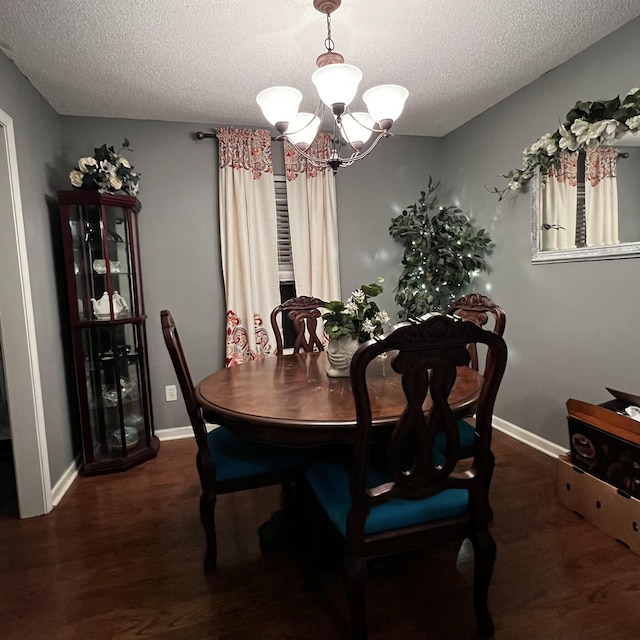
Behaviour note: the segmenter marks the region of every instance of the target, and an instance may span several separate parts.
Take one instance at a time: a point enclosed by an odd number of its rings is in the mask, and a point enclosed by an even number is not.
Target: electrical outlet
[[[177,390],[176,385],[166,385],[165,388],[165,398],[167,402],[176,401],[177,399]]]

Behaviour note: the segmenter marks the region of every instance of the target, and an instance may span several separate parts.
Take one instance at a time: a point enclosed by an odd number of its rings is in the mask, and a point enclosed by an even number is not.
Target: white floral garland
[[[609,101],[577,102],[575,106],[567,115],[567,120],[552,134],[547,132],[523,152],[523,169],[515,169],[501,175],[509,182],[503,189],[494,188],[491,192],[498,194],[501,201],[509,191],[517,191],[526,187],[538,169],[543,176],[548,174],[550,169],[559,167],[561,155],[566,152],[571,152],[581,149],[598,147],[602,145],[610,145],[629,131],[634,132],[640,130],[640,88],[632,88],[622,101],[617,97]]]

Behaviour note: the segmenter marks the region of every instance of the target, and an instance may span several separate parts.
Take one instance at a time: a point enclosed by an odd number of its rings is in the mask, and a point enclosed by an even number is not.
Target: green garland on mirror
[[[419,317],[429,312],[445,310],[452,301],[464,293],[463,289],[477,272],[490,270],[485,258],[490,252],[491,239],[484,229],[476,230],[462,210],[454,206],[438,206],[437,190],[440,186],[429,177],[427,191],[422,191],[419,200],[390,221],[389,233],[404,245],[403,270],[395,290],[395,299],[400,308],[399,317],[403,320]]]

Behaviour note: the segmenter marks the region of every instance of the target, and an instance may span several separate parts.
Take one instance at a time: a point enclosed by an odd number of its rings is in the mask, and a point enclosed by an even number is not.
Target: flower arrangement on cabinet
[[[494,188],[490,191],[499,195],[501,201],[509,191],[516,191],[526,187],[539,169],[542,176],[546,176],[551,168],[559,168],[561,154],[587,148],[594,148],[604,145],[610,145],[627,132],[636,132],[640,130],[640,88],[632,88],[622,101],[619,96],[611,100],[587,102],[578,101],[572,110],[567,114],[565,122],[553,133],[546,133],[523,152],[523,164],[521,169],[514,169],[501,176],[509,182],[503,189]]]
[[[363,285],[353,292],[345,302],[339,301],[331,301],[326,303],[327,312],[321,315],[325,322],[325,330],[329,338],[338,339],[347,335],[361,342],[378,337],[383,333],[385,325],[389,324],[389,316],[387,312],[379,309],[378,305],[372,299],[384,291],[381,283],[385,280],[378,277],[377,282],[367,285]]]
[[[122,155],[125,150],[131,152],[129,140],[125,138],[121,148],[117,153],[113,147],[107,147],[105,143],[100,147],[94,149],[94,155],[80,158],[75,168],[70,172],[69,176],[72,186],[77,189],[94,189],[101,193],[114,193],[120,190],[131,196],[138,195],[140,174],[136,172],[126,157]]]

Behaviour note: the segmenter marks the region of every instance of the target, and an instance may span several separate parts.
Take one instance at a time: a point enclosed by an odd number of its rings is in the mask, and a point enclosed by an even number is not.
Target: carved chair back
[[[326,302],[318,298],[307,296],[299,296],[290,299],[273,309],[270,315],[271,324],[276,340],[276,350],[275,355],[283,355],[284,351],[283,326],[284,318],[287,317],[292,320],[295,334],[295,341],[293,347],[294,352],[324,351],[323,334],[319,331],[323,325],[320,320]]]
[[[486,524],[489,518],[486,476],[491,470],[490,450],[493,408],[506,365],[507,349],[502,337],[477,325],[439,314],[417,324],[401,324],[383,340],[365,343],[355,354],[351,366],[351,379],[357,418],[357,437],[351,482],[352,506],[347,529],[348,547],[355,550],[364,543],[364,523],[372,508],[394,499],[407,500],[423,499],[453,488],[467,488],[474,498],[472,508],[477,523]],[[388,352],[392,369],[401,376],[406,399],[406,406],[391,435],[383,455],[383,465],[388,475],[384,483],[374,487],[370,486],[372,461],[369,455],[373,434],[371,404],[367,386],[367,366],[378,356]],[[481,343],[487,346],[487,362],[476,411],[476,430],[479,436],[471,469],[462,474],[455,469],[460,457],[459,433],[453,412],[448,403],[449,393],[455,382],[457,367],[469,366],[470,356],[466,346],[471,343]],[[434,438],[443,433],[447,446],[434,449]],[[425,417],[423,405],[429,392],[433,407]]]
[[[447,315],[454,315],[462,319],[469,320],[481,327],[489,329],[501,336],[504,334],[506,323],[506,316],[503,310],[490,298],[484,295],[477,293],[472,293],[461,297],[452,303],[446,311]],[[477,348],[475,343],[469,343],[468,348],[471,358],[470,366],[477,371],[479,370],[479,361]],[[493,327],[487,326],[491,318]]]

